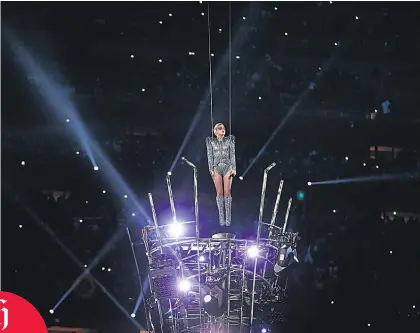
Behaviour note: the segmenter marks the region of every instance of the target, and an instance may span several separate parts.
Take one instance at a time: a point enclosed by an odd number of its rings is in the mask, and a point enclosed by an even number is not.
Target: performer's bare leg
[[[233,178],[231,176],[231,172],[229,172],[224,176],[223,180],[224,194],[224,201],[226,213],[225,217],[227,226],[230,226],[231,222],[231,209],[232,203],[231,190],[232,182]]]
[[[214,170],[213,180],[216,190],[217,198],[216,196],[216,201],[218,209],[219,215],[219,221],[220,225],[224,226],[225,224],[224,209],[223,188],[223,179],[220,174],[215,171]]]

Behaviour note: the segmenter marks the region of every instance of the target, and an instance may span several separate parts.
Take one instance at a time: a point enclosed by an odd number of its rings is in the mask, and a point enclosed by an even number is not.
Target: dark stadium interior
[[[299,266],[291,273],[285,317],[270,326],[271,332],[418,332],[420,319],[419,256],[420,218],[420,5],[416,2],[231,2],[188,2],[2,2],[1,108],[2,132],[2,289],[25,297],[40,311],[48,326],[87,327],[104,333],[140,331],[133,321],[146,328],[144,304],[139,305],[135,318],[130,318],[140,293],[138,274],[125,230],[128,226],[136,242],[141,240],[141,230],[148,223],[140,207],[150,215],[148,192],[153,193],[158,216],[162,224],[171,217],[165,179],[168,169],[172,171],[172,184],[179,217],[185,220],[194,218],[193,173],[179,158],[183,155],[198,166],[201,237],[207,237],[227,229],[218,225],[214,189],[207,167],[205,138],[211,134],[213,123],[222,122],[236,137],[237,176],[232,183],[233,217],[229,231],[246,240],[256,236],[263,170],[274,161],[278,164],[269,175],[263,220],[270,220],[279,181],[284,178],[284,198],[293,197],[290,226],[301,236],[298,248]],[[79,264],[91,265],[102,250],[103,254],[92,270],[51,314],[50,312],[83,271]],[[137,246],[141,278],[146,279],[148,271],[144,248]],[[279,215],[284,216],[288,200],[282,200]]]

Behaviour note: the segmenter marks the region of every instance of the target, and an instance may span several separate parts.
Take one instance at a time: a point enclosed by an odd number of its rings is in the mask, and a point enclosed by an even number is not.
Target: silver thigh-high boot
[[[217,196],[216,199],[219,215],[219,222],[221,226],[223,226],[225,225],[224,208],[224,201],[223,196]]]
[[[230,196],[226,196],[224,197],[225,201],[225,205],[226,215],[225,214],[226,222],[226,226],[230,226],[231,222],[231,215],[232,197]]]

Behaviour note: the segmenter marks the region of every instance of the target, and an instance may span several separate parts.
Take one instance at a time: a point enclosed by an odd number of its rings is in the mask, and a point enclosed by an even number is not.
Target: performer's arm
[[[211,138],[207,136],[206,141],[207,155],[209,170],[210,174],[213,176],[214,171],[214,167],[213,163],[214,161],[212,144],[211,143]]]
[[[230,157],[232,169],[236,175],[236,164],[235,147],[235,137],[232,135],[230,135]]]

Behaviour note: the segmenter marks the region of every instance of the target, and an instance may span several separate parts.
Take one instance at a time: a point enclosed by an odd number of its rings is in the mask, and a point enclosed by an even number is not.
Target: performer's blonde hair
[[[222,123],[218,123],[214,126],[213,133],[215,136],[216,134],[216,130],[218,126],[222,125],[224,128],[224,124]]]

